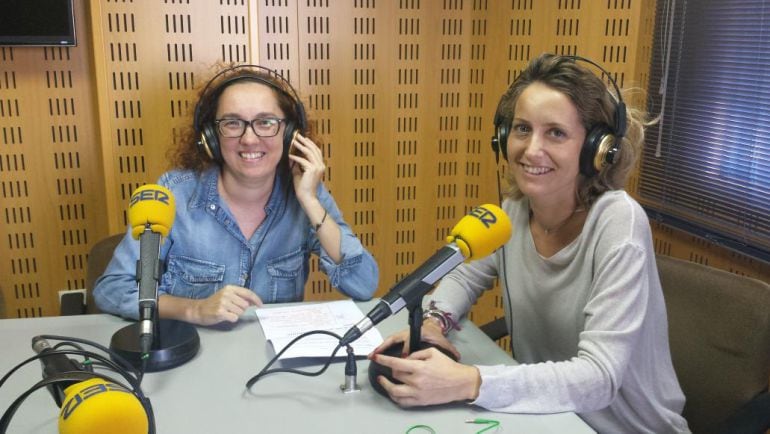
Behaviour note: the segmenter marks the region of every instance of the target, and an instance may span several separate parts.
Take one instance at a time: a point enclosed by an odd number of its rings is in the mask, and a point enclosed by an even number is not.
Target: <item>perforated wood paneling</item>
[[[340,56],[346,56],[346,50],[340,48],[332,52],[333,39],[332,28],[338,37],[352,32],[351,11],[346,9],[338,10],[332,9],[328,1],[312,1],[296,12],[287,29],[281,29],[282,38],[277,38],[278,33],[271,35],[268,28],[264,28],[265,44],[262,49],[260,61],[264,63],[280,62],[286,65],[296,66],[298,72],[291,78],[301,90],[310,119],[310,127],[318,141],[327,164],[325,179],[327,187],[335,197],[349,223],[357,207],[342,206],[342,203],[351,203],[341,191],[360,187],[361,183],[354,179],[353,173],[363,176],[363,171],[359,174],[359,162],[357,158],[348,156],[353,144],[342,142],[342,137],[334,132],[343,132],[349,128],[347,121],[333,112],[332,107],[345,112],[350,98],[349,93],[342,91],[337,83],[348,82],[348,71],[337,66],[346,64]],[[306,298],[310,300],[324,300],[341,298],[341,294],[331,287],[327,278],[319,272],[319,260],[314,256],[311,265],[312,272],[306,291]],[[297,41],[292,49],[288,49],[289,41]],[[364,209],[367,204],[362,201],[358,206]],[[333,81],[331,73],[336,69]],[[286,15],[284,21],[290,21]]]
[[[249,4],[245,1],[192,3],[188,0],[163,1],[151,6],[143,2],[108,1],[92,3],[91,17],[94,27],[96,74],[95,79],[99,95],[99,110],[105,170],[108,188],[108,207],[110,211],[110,228],[112,232],[122,231],[127,223],[125,211],[131,191],[144,183],[155,182],[160,174],[169,168],[166,157],[167,150],[179,137],[181,128],[190,123],[195,99],[193,89],[214,70],[214,64],[247,63],[251,60],[249,18]]]
[[[493,116],[499,97],[529,59],[545,51],[583,55],[602,63],[624,87],[646,87],[654,3],[625,0],[600,1],[470,0],[224,0],[203,2],[107,0],[86,3],[76,2],[80,45],[73,48],[0,48],[0,219],[0,275],[9,317],[56,314],[56,290],[82,287],[87,249],[102,236],[124,230],[128,194],[141,183],[154,182],[167,167],[166,150],[178,139],[181,126],[189,124],[195,98],[193,89],[202,84],[216,63],[258,63],[281,71],[300,92],[327,162],[326,182],[349,223],[378,260],[381,272],[380,295],[438,249],[452,226],[472,206],[497,200],[497,179],[505,164],[496,165],[490,149]],[[655,250],[770,280],[770,267],[725,252],[707,243],[655,226]],[[479,324],[503,313],[499,290],[481,298],[472,315]],[[338,298],[313,261],[306,299]],[[628,101],[644,102],[643,94]]]
[[[10,317],[33,317],[56,314],[58,310],[57,291],[83,288],[87,250],[106,225],[105,210],[101,204],[104,194],[104,181],[98,160],[94,157],[100,153],[93,103],[94,89],[86,78],[90,72],[90,45],[84,20],[78,19],[77,30],[80,42],[78,47],[0,47],[0,244],[0,288],[6,303],[6,315]],[[77,17],[86,17],[84,3],[75,2]]]

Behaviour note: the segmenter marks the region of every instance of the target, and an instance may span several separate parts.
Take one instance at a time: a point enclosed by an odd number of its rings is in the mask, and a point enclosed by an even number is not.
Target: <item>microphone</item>
[[[148,414],[137,397],[132,392],[117,384],[97,377],[73,384],[65,389],[66,397],[58,418],[59,434],[99,434],[104,433],[127,434],[147,434],[149,430]]]
[[[137,188],[131,195],[128,212],[129,223],[132,228],[132,237],[140,241],[140,257],[137,263],[136,278],[138,282],[140,333],[140,348],[143,353],[149,353],[154,339],[155,318],[157,311],[157,290],[161,272],[159,257],[162,238],[167,236],[173,223],[175,215],[175,204],[173,194],[166,188],[156,184],[149,184]]]
[[[128,211],[128,218],[133,238],[139,240],[140,255],[136,267],[136,278],[138,286],[138,299],[139,321],[117,331],[111,339],[110,348],[133,365],[145,372],[159,371],[177,366],[192,358],[198,351],[200,344],[199,336],[196,328],[190,324],[176,320],[157,318],[158,286],[161,275],[160,248],[163,238],[168,236],[175,217],[175,201],[172,193],[165,187],[155,184],[149,184],[137,188],[131,195]]]
[[[435,283],[461,263],[486,257],[505,244],[511,235],[512,229],[508,216],[499,206],[486,204],[473,209],[456,224],[447,238],[448,244],[440,249],[413,272],[396,284],[362,320],[347,331],[340,341],[340,345],[348,345],[384,319],[398,312],[405,307],[421,301],[422,297],[432,288]]]
[[[56,354],[54,349],[50,346],[48,341],[36,335],[32,340],[32,348],[34,352],[41,355],[40,360],[42,367],[42,377],[45,379],[53,377],[59,377],[63,374],[69,374],[78,373],[82,374],[82,378],[73,375],[73,381],[50,384],[46,387],[52,395],[58,407],[61,407],[65,397],[64,390],[71,385],[76,383],[81,380],[93,377],[92,375],[83,370],[80,364],[63,354]],[[46,353],[54,353],[49,355]]]

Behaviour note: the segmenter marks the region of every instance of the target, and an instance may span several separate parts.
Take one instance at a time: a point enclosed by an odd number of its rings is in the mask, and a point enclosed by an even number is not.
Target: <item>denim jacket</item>
[[[159,183],[173,192],[176,206],[175,220],[167,238],[162,242],[160,257],[165,269],[159,282],[158,293],[196,299],[205,299],[227,284],[250,288],[266,303],[302,301],[309,272],[309,256],[314,253],[320,256],[320,268],[329,278],[331,285],[354,299],[365,300],[371,298],[378,285],[378,268],[374,259],[344,221],[334,200],[322,184],[318,188],[318,199],[340,228],[342,261],[337,265],[322,248],[309,220],[292,190],[287,192],[285,184],[276,179],[271,195],[265,207],[266,218],[249,240],[245,238],[217,189],[219,168],[212,168],[202,173],[187,171],[170,171],[161,176]],[[130,226],[126,235],[118,246],[104,274],[97,280],[94,292],[95,301],[100,310],[129,318],[138,318],[138,287],[135,278],[137,261],[139,257],[139,241],[132,239]]]

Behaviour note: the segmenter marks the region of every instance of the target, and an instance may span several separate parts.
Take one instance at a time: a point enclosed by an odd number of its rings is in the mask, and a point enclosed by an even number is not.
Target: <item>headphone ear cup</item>
[[[500,123],[495,126],[495,134],[492,138],[492,148],[495,153],[496,160],[498,160],[501,153],[504,160],[507,161],[507,140],[509,133],[509,128],[504,121]]]
[[[215,128],[210,125],[204,125],[201,129],[200,138],[198,142],[199,148],[209,156],[213,160],[220,165],[223,161],[223,160],[217,134]]]
[[[501,99],[496,109],[494,117],[494,123],[495,131],[491,141],[491,145],[495,155],[496,162],[499,162],[499,156],[501,153],[503,157],[507,162],[507,139],[509,134],[510,120],[506,120],[504,116],[500,113],[502,112],[503,99]]]
[[[581,151],[579,164],[580,166],[580,173],[588,177],[594,176],[602,170],[606,166],[614,163],[618,148],[615,135],[609,127],[605,125],[597,125],[588,132]]]
[[[288,159],[288,153],[292,150],[291,144],[294,139],[295,135],[299,132],[293,122],[287,122],[284,132],[283,139],[283,150],[284,154]]]
[[[294,110],[297,117],[296,122],[297,123],[290,121],[286,123],[283,140],[284,153],[288,159],[288,153],[297,154],[296,149],[291,145],[297,134],[307,134],[308,128],[306,114],[304,106],[301,101],[293,97],[294,103]]]
[[[293,127],[298,130],[299,133],[305,134],[308,130],[308,123],[306,113],[304,106],[301,101],[295,99],[295,108],[298,119],[297,118],[298,125]]]

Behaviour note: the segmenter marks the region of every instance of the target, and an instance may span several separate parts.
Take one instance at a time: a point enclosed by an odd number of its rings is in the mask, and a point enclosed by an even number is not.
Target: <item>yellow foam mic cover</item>
[[[106,433],[121,434],[147,434],[149,427],[147,415],[138,398],[121,386],[99,378],[94,378],[76,383],[65,389],[65,397],[62,405],[58,422],[59,434],[102,434]]]
[[[511,235],[512,229],[510,220],[506,213],[498,206],[490,204],[484,204],[473,209],[456,224],[447,238],[447,242],[456,243],[467,262],[488,256],[507,242]]]
[[[175,215],[175,203],[173,195],[170,190],[160,185],[154,184],[147,184],[136,189],[131,195],[128,212],[128,217],[129,223],[132,228],[132,237],[137,240],[145,228],[145,225],[149,223],[152,231],[160,234],[164,237],[167,236],[173,223]]]

